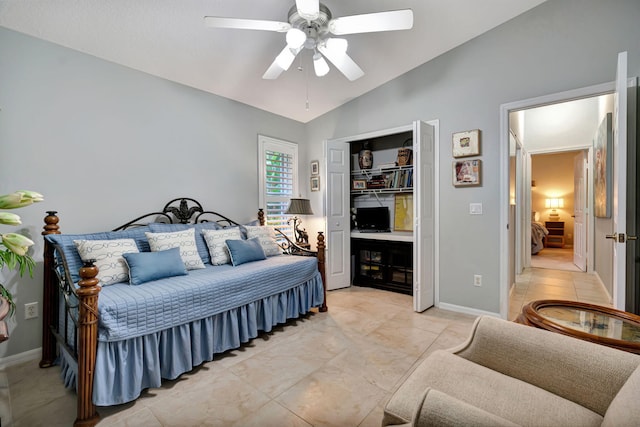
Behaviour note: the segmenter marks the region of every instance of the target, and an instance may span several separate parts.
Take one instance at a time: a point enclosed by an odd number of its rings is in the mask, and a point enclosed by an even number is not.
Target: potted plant
[[[27,272],[32,276],[35,263],[33,259],[28,253],[29,248],[35,243],[32,240],[18,233],[4,233],[0,232],[0,270],[5,266],[12,270],[18,270],[21,277]],[[20,217],[16,214],[2,211],[8,209],[16,209],[44,200],[41,194],[31,191],[17,191],[0,197],[0,224],[16,226],[21,224]],[[7,340],[9,338],[7,326],[4,320],[7,316],[12,316],[15,312],[15,305],[12,294],[0,282],[0,342]]]

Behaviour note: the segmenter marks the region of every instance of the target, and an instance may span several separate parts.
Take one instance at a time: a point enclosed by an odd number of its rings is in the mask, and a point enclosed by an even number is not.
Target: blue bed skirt
[[[144,389],[161,386],[162,379],[174,379],[204,362],[213,360],[214,354],[237,348],[254,338],[262,331],[268,332],[276,325],[308,313],[312,307],[319,307],[323,302],[323,285],[319,272],[314,278],[300,285],[280,293],[215,315],[144,336],[113,342],[98,342],[93,394],[93,403],[98,406],[108,406],[126,403],[136,399]],[[75,388],[77,367],[75,360],[61,347],[60,360],[65,386]]]

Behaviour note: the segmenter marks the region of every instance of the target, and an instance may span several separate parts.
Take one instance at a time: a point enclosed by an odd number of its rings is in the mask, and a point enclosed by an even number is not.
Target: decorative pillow
[[[200,258],[203,260],[204,264],[210,263],[210,254],[206,243],[202,234],[202,230],[207,229],[213,230],[222,229],[222,226],[214,222],[202,222],[204,223],[192,224],[178,224],[156,223],[148,223],[149,231],[156,233],[159,232],[170,232],[183,231],[192,228],[194,229],[196,244]]]
[[[210,253],[212,265],[221,265],[230,263],[231,261],[228,250],[225,244],[225,240],[241,240],[242,238],[240,229],[238,227],[228,228],[220,230],[203,230],[202,232]]]
[[[229,251],[232,263],[235,266],[250,262],[267,259],[258,238],[253,238],[246,240],[226,240],[225,243]]]
[[[154,252],[126,253],[122,255],[129,269],[130,285],[139,285],[143,283],[163,278],[188,274],[181,256],[180,248],[177,247],[166,250]]]
[[[180,254],[186,268],[188,270],[205,268],[198,252],[195,240],[195,230],[192,228],[187,230],[181,231],[162,233],[145,233],[149,242],[151,251],[156,252],[178,247],[180,250]]]
[[[247,239],[247,227],[250,226],[260,226],[260,221],[258,220],[253,220],[249,222],[244,224],[239,225],[236,227],[239,227],[242,234],[242,239]]]
[[[128,271],[122,255],[126,253],[135,253],[139,252],[137,245],[133,239],[116,239],[112,240],[73,240],[82,261],[86,261],[92,259],[96,260],[95,264],[98,268],[98,273],[97,277],[100,281],[99,285],[104,286],[129,280]]]
[[[247,239],[258,238],[266,256],[268,257],[282,254],[281,248],[277,244],[273,227],[269,226],[245,226],[247,234]]]

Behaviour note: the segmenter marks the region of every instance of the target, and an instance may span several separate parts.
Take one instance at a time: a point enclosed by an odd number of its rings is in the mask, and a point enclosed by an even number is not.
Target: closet
[[[435,168],[436,150],[435,140],[437,121],[428,123],[416,121],[412,125],[372,132],[326,141],[325,147],[327,184],[325,189],[327,261],[326,282],[329,290],[355,285],[373,287],[413,295],[415,311],[423,311],[434,304],[435,272],[435,207],[437,180]],[[385,212],[387,216],[389,230],[385,230]]]

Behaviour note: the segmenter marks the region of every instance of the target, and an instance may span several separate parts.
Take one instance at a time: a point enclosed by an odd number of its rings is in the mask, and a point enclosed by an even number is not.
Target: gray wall
[[[26,230],[37,243],[34,254],[39,264],[35,279],[24,278],[19,285],[14,273],[2,270],[0,280],[7,283],[18,299],[18,310],[11,326],[11,339],[0,345],[0,358],[40,347],[41,319],[24,320],[23,303],[42,300],[41,281],[42,240],[40,234],[46,210],[59,210],[61,231],[66,232],[84,232],[110,229],[151,210],[161,210],[165,202],[175,197],[188,196],[199,200],[205,207],[242,221],[255,218],[258,206],[257,133],[300,143],[304,143],[304,125],[242,104],[186,87],[8,30],[0,28],[0,195],[19,189],[30,189],[43,193],[47,199],[42,203],[19,210]],[[0,226],[3,233],[10,227]]]
[[[499,109],[502,104],[582,87],[613,81],[618,51],[629,51],[629,75],[640,75],[640,25],[640,3],[636,0],[602,2],[598,0],[551,0],[502,25],[307,124],[310,157],[322,158],[322,141],[407,124],[414,120],[440,119],[440,198],[438,202],[440,218],[440,302],[496,313],[500,311],[499,260],[499,178],[500,160]],[[451,183],[451,133],[476,128],[482,129],[483,186],[479,188],[454,188]],[[473,202],[482,202],[484,207],[482,216],[469,216],[469,204]],[[474,273],[483,275],[483,287],[472,286]],[[321,196],[313,193],[314,210],[319,211],[323,202]]]

